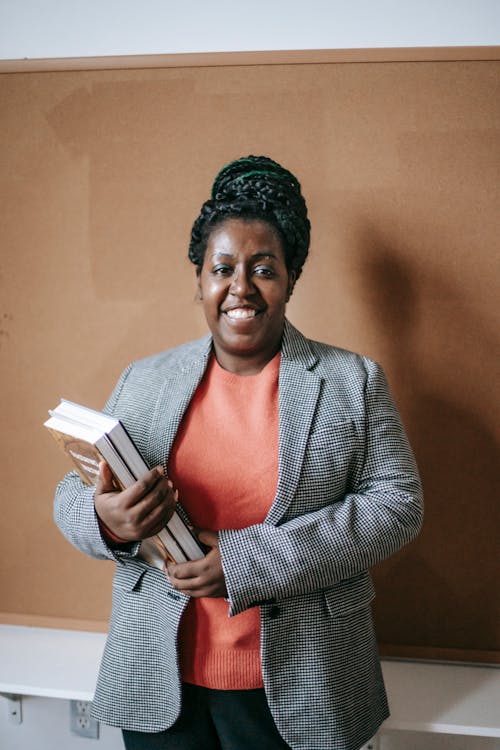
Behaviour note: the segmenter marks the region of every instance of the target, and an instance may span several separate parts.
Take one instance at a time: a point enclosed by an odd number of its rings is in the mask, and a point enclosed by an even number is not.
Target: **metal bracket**
[[[0,693],[1,696],[7,700],[7,704],[9,721],[14,724],[22,724],[22,698],[21,696],[8,693]]]

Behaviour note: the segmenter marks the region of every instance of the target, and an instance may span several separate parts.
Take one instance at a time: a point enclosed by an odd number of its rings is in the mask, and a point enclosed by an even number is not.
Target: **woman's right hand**
[[[170,519],[175,509],[177,497],[171,482],[165,475],[161,466],[153,468],[133,485],[125,490],[117,491],[113,481],[112,473],[107,463],[103,461],[100,465],[98,481],[94,497],[94,504],[97,515],[109,530],[123,541],[139,541],[158,533]]]

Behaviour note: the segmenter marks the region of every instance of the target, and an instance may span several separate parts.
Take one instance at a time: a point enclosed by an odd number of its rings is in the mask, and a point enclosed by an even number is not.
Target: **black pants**
[[[289,748],[278,732],[268,706],[263,689],[245,690],[217,690],[184,684],[181,715],[169,730],[157,733],[147,733],[123,730],[123,736],[126,750],[256,750],[284,750]]]

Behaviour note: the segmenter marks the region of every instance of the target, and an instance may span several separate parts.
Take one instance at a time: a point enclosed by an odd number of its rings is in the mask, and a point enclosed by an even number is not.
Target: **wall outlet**
[[[95,739],[99,739],[99,723],[90,716],[91,703],[79,700],[72,700],[70,703],[70,730],[72,734],[88,738]]]

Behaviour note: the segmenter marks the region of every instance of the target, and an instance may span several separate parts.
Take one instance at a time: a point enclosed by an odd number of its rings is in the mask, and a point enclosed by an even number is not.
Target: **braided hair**
[[[200,273],[210,235],[216,227],[229,218],[240,218],[246,220],[259,220],[268,223],[277,233],[281,241],[288,271],[294,271],[297,279],[300,274],[308,253],[310,240],[310,224],[307,214],[307,207],[301,192],[300,184],[293,174],[271,159],[264,156],[249,156],[232,162],[224,167],[215,178],[212,189],[211,198],[204,203],[192,229],[189,250],[189,258]]]

